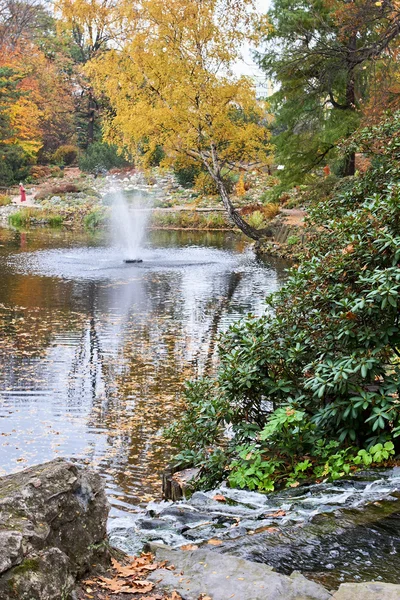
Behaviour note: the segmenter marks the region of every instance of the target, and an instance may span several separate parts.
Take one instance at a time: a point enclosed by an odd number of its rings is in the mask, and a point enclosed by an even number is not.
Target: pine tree
[[[294,184],[303,181],[309,172],[333,159],[339,142],[353,133],[359,123],[363,107],[368,98],[374,60],[379,60],[399,35],[400,21],[400,7],[398,2],[392,1],[377,2],[370,0],[313,0],[306,2],[299,0],[275,0],[270,15],[272,27],[267,39],[267,53],[259,56],[260,64],[269,76],[277,81],[279,88],[272,100],[276,114],[275,130],[278,160],[285,166],[283,177],[286,183]],[[342,175],[353,175],[355,168],[355,156],[349,152],[342,166]]]

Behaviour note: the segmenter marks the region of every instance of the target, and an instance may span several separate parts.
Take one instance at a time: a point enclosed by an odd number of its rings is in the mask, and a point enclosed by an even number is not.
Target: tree
[[[255,42],[266,27],[264,20],[257,17],[252,0],[145,0],[135,5],[121,3],[119,10],[125,22],[124,41],[118,49],[109,50],[91,63],[89,71],[96,88],[103,91],[109,99],[111,108],[105,128],[107,140],[129,150],[140,161],[153,154],[157,147],[162,146],[165,152],[164,164],[171,164],[179,157],[180,161],[201,164],[215,181],[224,205],[232,221],[249,237],[257,240],[260,233],[243,220],[232,204],[224,182],[224,175],[229,171],[267,163],[270,149],[265,105],[257,100],[253,81],[249,78],[233,76],[232,68],[241,53],[244,42]]]
[[[28,165],[34,163],[39,156],[43,158],[50,155],[61,144],[74,138],[74,107],[72,90],[68,73],[68,57],[65,51],[64,39],[56,40],[54,19],[42,3],[32,0],[21,1],[11,0],[0,0],[0,67],[4,73],[13,73],[13,94],[5,97],[2,103],[2,114],[8,125],[8,136],[0,135],[7,156],[2,164],[8,167],[3,171],[8,173],[4,180],[11,182],[16,177],[9,175],[13,170],[24,176],[28,174]]]
[[[106,50],[109,42],[117,37],[119,32],[116,8],[117,4],[116,0],[56,0],[56,11],[61,17],[59,24],[59,30],[70,35],[72,39],[70,48],[71,56],[75,63],[75,84],[78,92],[76,95],[78,120],[83,121],[86,127],[86,133],[82,140],[83,145],[87,147],[95,141],[96,121],[99,114],[101,102],[94,92],[93,88],[84,73],[84,65]]]
[[[311,170],[334,157],[338,142],[352,134],[358,126],[364,105],[370,95],[370,84],[374,74],[376,61],[386,54],[399,35],[400,27],[400,4],[396,1],[376,2],[372,0],[315,0],[305,3],[301,0],[275,0],[270,13],[272,27],[267,37],[267,50],[264,56],[260,56],[260,63],[270,77],[275,78],[280,87],[274,98],[277,115],[276,121],[278,158],[286,166],[284,178],[292,183],[301,181]],[[350,153],[345,156],[343,175],[353,175],[355,168],[355,153]]]
[[[227,475],[231,485],[269,490],[283,481],[296,486],[300,478],[339,478],[356,465],[383,462],[400,449],[400,242],[400,111],[377,125],[358,131],[351,141],[352,148],[369,156],[373,165],[364,175],[341,181],[323,202],[318,202],[310,211],[308,247],[300,264],[292,268],[285,284],[278,293],[266,299],[271,310],[260,317],[249,317],[236,323],[222,336],[219,346],[220,367],[214,380],[201,379],[188,385],[185,394],[187,411],[168,433],[181,451],[178,460],[182,463],[201,466],[210,486]],[[224,436],[227,422],[232,425],[229,443]]]
[[[33,36],[39,23],[40,17],[44,12],[44,8],[39,0],[0,0],[0,47],[15,47],[21,40],[27,36]]]

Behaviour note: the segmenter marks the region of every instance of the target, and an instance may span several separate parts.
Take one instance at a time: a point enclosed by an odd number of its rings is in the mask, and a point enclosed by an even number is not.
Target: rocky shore
[[[77,579],[97,565],[107,564],[109,557],[106,529],[109,507],[101,477],[97,474],[60,458],[47,463],[27,469],[19,473],[0,478],[0,599],[5,600],[59,600],[70,597],[75,588]]]
[[[128,600],[229,600],[400,600],[399,569],[396,549],[400,534],[397,522],[399,513],[400,473],[396,469],[382,474],[380,479],[371,473],[350,482],[321,485],[269,496],[224,488],[208,493],[196,492],[190,500],[173,503],[152,504],[132,518],[131,532],[117,523],[110,523],[110,538],[106,531],[108,506],[103,483],[99,475],[73,462],[58,459],[0,479],[0,599],[5,600],[82,600],[86,598]],[[315,563],[335,574],[334,578],[315,576]],[[347,575],[354,582],[342,583],[337,576],[352,561]],[[111,558],[113,544],[119,548],[119,562]],[[148,553],[141,558],[128,557],[144,548]],[[368,582],[368,573],[376,580]]]

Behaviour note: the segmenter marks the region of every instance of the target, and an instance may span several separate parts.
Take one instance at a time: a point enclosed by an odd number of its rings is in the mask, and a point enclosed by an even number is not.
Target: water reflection
[[[218,234],[200,234],[180,232],[160,232],[154,235],[146,251],[143,265],[124,265],[120,258],[106,248],[103,240],[67,233],[29,232],[23,235],[0,230],[0,427],[2,449],[0,460],[1,473],[10,472],[60,455],[77,457],[99,467],[106,477],[113,506],[130,510],[135,503],[159,496],[161,471],[171,451],[159,436],[160,429],[179,414],[181,385],[185,379],[214,368],[217,336],[232,322],[247,312],[259,313],[264,310],[263,299],[266,294],[277,289],[283,276],[283,265],[259,263],[243,240]]]

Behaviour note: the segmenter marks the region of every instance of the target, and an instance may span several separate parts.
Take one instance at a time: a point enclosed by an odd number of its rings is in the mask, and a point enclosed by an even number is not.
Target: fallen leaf
[[[112,579],[100,576],[99,579],[99,584],[103,589],[107,589],[109,591],[113,594],[122,593],[145,593],[150,592],[154,588],[154,584],[150,582],[137,580],[129,583],[129,585],[126,581],[118,579]]]
[[[267,532],[275,532],[279,531],[279,528],[276,527],[266,526],[257,529],[251,532],[252,535],[256,533]],[[248,533],[250,533],[249,531]]]
[[[180,547],[180,549],[186,551],[197,550],[199,546],[191,544],[187,544]]]
[[[216,494],[213,498],[213,500],[215,500],[219,502],[226,502],[226,498],[221,494]]]
[[[279,510],[273,513],[268,513],[264,515],[264,518],[273,517],[282,517],[286,515],[286,512],[283,510]]]
[[[207,544],[217,546],[222,545],[222,540],[213,538],[207,541]]]

